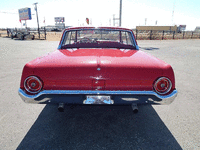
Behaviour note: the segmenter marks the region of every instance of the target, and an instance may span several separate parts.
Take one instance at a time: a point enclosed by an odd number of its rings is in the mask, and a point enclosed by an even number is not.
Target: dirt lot
[[[63,33],[57,32],[48,32],[47,35],[47,40],[50,41],[60,41],[62,34]]]
[[[7,31],[1,31],[0,29],[0,37],[3,37],[7,36]]]
[[[90,107],[82,106],[78,106],[74,108],[67,107],[64,113],[58,113],[56,105],[41,105],[27,104],[22,101],[18,94],[20,82],[21,74],[24,64],[40,56],[53,51],[57,48],[59,41],[46,41],[40,40],[28,41],[13,40],[9,38],[4,38],[0,37],[0,121],[0,150],[49,149],[56,149],[63,150],[68,149],[87,150],[94,149],[98,150],[117,149],[136,149],[153,150],[186,149],[200,149],[200,104],[199,100],[200,94],[199,90],[200,80],[200,52],[200,44],[199,40],[188,40],[138,41],[141,50],[157,57],[172,65],[174,69],[176,80],[176,86],[178,90],[178,96],[172,104],[160,106],[139,106],[139,114],[133,114],[130,107],[126,106]]]
[[[48,41],[60,41],[60,39],[62,35],[62,33],[60,32],[47,32],[47,33],[46,37]],[[1,31],[0,29],[0,37],[7,37],[7,31]],[[36,38],[37,40],[39,36],[38,35],[38,34],[34,34]],[[41,39],[44,39],[44,34],[41,34]]]

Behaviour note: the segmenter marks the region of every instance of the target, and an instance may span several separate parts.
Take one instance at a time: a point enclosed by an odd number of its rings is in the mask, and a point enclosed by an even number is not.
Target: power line
[[[172,25],[174,25],[174,16],[175,4],[175,0],[174,0],[172,13]]]
[[[20,14],[18,13],[5,12],[0,11],[0,13],[11,14]],[[30,15],[34,15],[36,14],[32,14]]]
[[[17,13],[5,12],[1,12],[0,10],[0,13],[11,14],[19,14]]]

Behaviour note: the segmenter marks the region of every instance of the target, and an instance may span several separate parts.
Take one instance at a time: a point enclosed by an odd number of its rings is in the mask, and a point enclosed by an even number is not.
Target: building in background
[[[195,28],[195,32],[200,32],[200,26],[198,26]]]
[[[136,29],[139,30],[145,30],[160,31],[174,31],[178,33],[182,33],[181,32],[186,30],[186,25],[178,25],[180,26],[174,25],[176,26],[136,26]]]
[[[136,29],[139,30],[147,30],[160,31],[164,31],[162,30],[167,31],[177,31],[178,29],[179,28],[175,25],[176,26],[136,26]]]
[[[179,33],[180,33],[186,30],[186,25],[179,25],[177,31]]]

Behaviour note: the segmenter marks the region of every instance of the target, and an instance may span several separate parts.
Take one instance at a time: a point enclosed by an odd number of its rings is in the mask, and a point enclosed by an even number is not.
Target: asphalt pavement
[[[200,94],[199,90],[200,80],[200,40],[194,40],[138,41],[141,50],[157,57],[172,65],[175,73],[176,81],[176,86],[179,92],[177,97],[173,103],[169,105],[139,106],[139,113],[133,114],[130,106],[93,106],[95,107],[86,106],[66,107],[65,112],[61,113],[57,111],[57,106],[53,105],[31,104],[24,103],[19,96],[18,92],[22,70],[24,65],[28,62],[42,55],[56,50],[59,42],[50,42],[42,40],[31,40],[23,41],[0,37],[0,150],[29,150],[33,149],[42,150],[64,150],[68,149],[73,150],[105,150],[109,149],[124,150],[134,149],[143,150],[196,149],[200,149]]]

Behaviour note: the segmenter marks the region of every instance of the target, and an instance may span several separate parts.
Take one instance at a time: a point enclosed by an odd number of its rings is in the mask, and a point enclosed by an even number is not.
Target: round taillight
[[[172,84],[170,80],[169,79],[165,77],[162,77],[157,80],[156,81],[154,85],[154,87],[155,91],[159,94],[164,94],[168,93],[171,89],[172,88]]]
[[[29,76],[31,77],[27,77],[24,82],[24,86],[27,92],[28,91],[29,93],[33,93],[34,94],[39,92],[42,88],[42,84],[41,80],[34,76]]]

